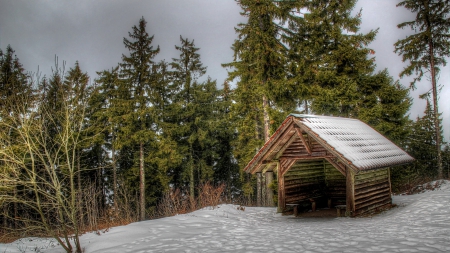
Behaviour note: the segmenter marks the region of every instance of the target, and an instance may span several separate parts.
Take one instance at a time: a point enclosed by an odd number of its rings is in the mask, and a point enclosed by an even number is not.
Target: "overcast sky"
[[[137,25],[142,16],[146,19],[148,33],[155,36],[153,43],[160,46],[161,52],[155,59],[170,61],[174,57],[179,56],[174,46],[180,44],[179,36],[195,40],[195,45],[200,48],[202,63],[208,67],[207,73],[221,85],[228,74],[220,65],[232,60],[233,53],[230,48],[236,37],[234,27],[240,22],[246,22],[240,15],[240,7],[232,0],[162,0],[158,1],[130,0],[33,0],[0,0],[0,48],[4,51],[9,43],[12,47],[27,71],[37,72],[39,66],[40,72],[48,75],[55,64],[55,55],[59,57],[60,65],[65,61],[67,71],[78,60],[81,68],[89,73],[92,79],[96,78],[96,72],[116,66],[121,60],[122,53],[128,53],[123,44],[123,37],[127,37],[133,25]],[[369,46],[375,50],[376,63],[379,70],[387,68],[392,76],[396,79],[404,66],[400,57],[393,52],[395,42],[406,37],[412,31],[399,29],[395,26],[402,22],[412,20],[414,16],[402,7],[396,7],[397,0],[359,0],[354,12],[362,8],[362,19],[361,32],[367,32],[380,27],[376,40]],[[448,83],[450,79],[450,71],[448,66],[442,69],[439,84],[446,84],[442,89],[440,97],[440,110],[443,114],[444,122],[444,138],[450,140],[450,110],[449,105],[450,89]],[[425,102],[417,97],[431,88],[425,77],[423,83],[417,85],[417,89],[410,94],[414,101],[409,116],[414,119],[422,115],[425,108]],[[409,86],[410,78],[404,78],[399,81],[405,86]]]

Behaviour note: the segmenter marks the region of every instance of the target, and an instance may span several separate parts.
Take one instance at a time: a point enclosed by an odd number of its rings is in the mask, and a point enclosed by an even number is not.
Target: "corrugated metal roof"
[[[361,170],[385,167],[412,162],[415,160],[404,151],[378,132],[360,120],[355,119],[335,117],[311,115],[295,114],[289,115],[299,119],[301,123],[309,128],[338,152],[346,159],[351,162],[356,167]]]

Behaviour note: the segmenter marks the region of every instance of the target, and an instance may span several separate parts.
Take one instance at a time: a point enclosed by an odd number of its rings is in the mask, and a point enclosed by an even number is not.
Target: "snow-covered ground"
[[[393,201],[397,207],[370,218],[297,218],[277,214],[275,208],[263,208],[247,207],[244,212],[234,205],[222,205],[215,209],[207,208],[187,214],[166,218],[135,223],[125,226],[110,228],[108,232],[92,233],[81,236],[82,245],[87,253],[98,252],[111,253],[134,252],[138,253],[151,252],[450,252],[450,182],[446,181],[439,189],[413,195],[394,196]],[[7,244],[0,244],[0,253],[13,252],[64,252],[52,239],[26,238]]]

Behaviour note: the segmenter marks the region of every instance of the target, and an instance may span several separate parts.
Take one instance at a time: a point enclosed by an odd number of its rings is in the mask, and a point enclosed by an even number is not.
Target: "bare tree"
[[[79,192],[76,186],[76,180],[79,170],[77,163],[77,153],[85,135],[84,131],[87,102],[85,97],[68,97],[61,91],[60,107],[57,113],[49,108],[43,99],[34,101],[29,97],[23,97],[20,103],[13,104],[14,111],[0,120],[0,129],[9,129],[15,137],[14,141],[10,138],[4,138],[0,136],[0,186],[0,206],[13,203],[19,206],[20,212],[10,219],[21,223],[23,232],[44,232],[54,237],[67,252],[83,252],[79,240],[80,229],[77,201]],[[0,135],[8,134],[0,130]]]

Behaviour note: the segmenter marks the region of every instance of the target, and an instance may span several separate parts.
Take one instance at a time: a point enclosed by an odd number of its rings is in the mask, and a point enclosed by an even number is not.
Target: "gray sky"
[[[200,48],[202,63],[208,67],[207,74],[217,81],[220,86],[228,74],[220,65],[232,60],[233,53],[230,48],[236,37],[234,26],[246,20],[240,16],[240,7],[232,0],[112,0],[33,0],[0,0],[0,47],[3,51],[10,44],[27,71],[37,72],[39,66],[40,72],[49,75],[57,54],[60,62],[66,61],[66,71],[78,60],[82,69],[90,74],[91,78],[97,77],[95,71],[109,69],[121,61],[121,54],[127,52],[123,44],[123,39],[143,15],[146,20],[148,34],[155,35],[153,43],[160,46],[161,51],[156,60],[164,59],[169,62],[179,55],[173,47],[180,44],[179,36],[195,40],[195,45]],[[402,22],[411,20],[415,17],[402,7],[394,7],[399,0],[359,0],[354,11],[363,8],[361,32],[367,32],[371,29],[381,28],[375,40],[370,46],[375,51],[376,63],[379,70],[387,68],[395,80],[404,66],[400,57],[393,52],[395,42],[411,34],[411,30],[400,30],[395,26]],[[447,84],[450,79],[450,72],[448,66],[441,70],[440,84],[446,84],[442,89],[440,97],[440,110],[443,114],[444,122],[443,126],[445,139],[450,140],[450,110],[449,106],[450,88]],[[411,96],[414,100],[409,116],[414,119],[422,115],[425,108],[425,102],[417,97],[431,88],[425,77],[415,91],[411,91]],[[411,78],[402,78],[401,83],[408,87]]]

